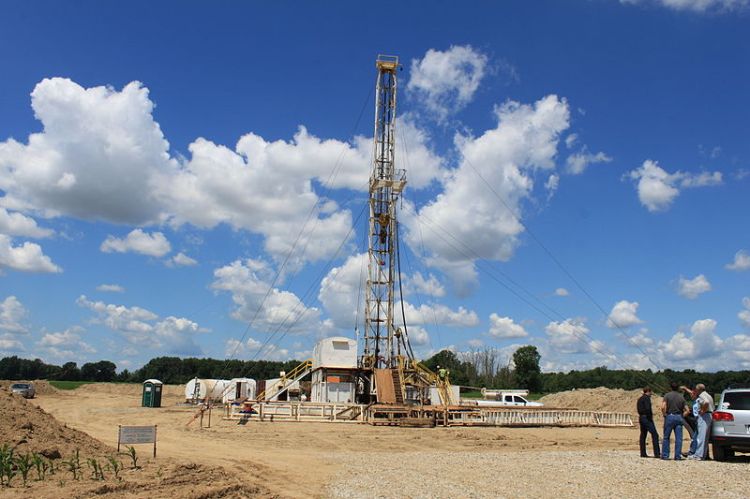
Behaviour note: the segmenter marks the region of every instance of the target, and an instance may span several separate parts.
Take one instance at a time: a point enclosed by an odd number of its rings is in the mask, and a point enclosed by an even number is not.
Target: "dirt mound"
[[[567,408],[583,410],[630,413],[637,416],[636,404],[638,399],[642,394],[642,390],[633,390],[611,389],[603,387],[591,389],[580,389],[556,393],[544,396],[540,400],[545,406],[557,408]],[[652,405],[655,415],[658,413],[662,398],[655,395],[652,398]]]
[[[68,457],[78,448],[82,454],[101,456],[114,453],[114,449],[83,433],[61,424],[52,416],[23,398],[13,395],[4,389],[0,389],[0,445],[7,443],[21,453],[32,451],[40,453],[48,457]]]
[[[7,444],[14,449],[16,455],[36,452],[57,462],[55,474],[43,477],[32,471],[26,485],[22,485],[22,478],[18,475],[11,486],[0,487],[0,499],[22,497],[31,497],[43,499],[57,499],[61,497],[127,497],[132,498],[173,497],[199,499],[222,498],[273,497],[266,488],[224,468],[191,463],[181,463],[169,458],[154,459],[139,450],[138,468],[132,468],[128,457],[117,455],[116,450],[84,433],[62,424],[51,415],[23,398],[12,394],[0,387],[0,445]],[[80,469],[77,477],[62,460],[71,457],[77,449],[80,453]],[[118,477],[109,465],[107,458],[115,459],[124,466]],[[101,476],[95,476],[89,459],[94,459],[102,467]]]

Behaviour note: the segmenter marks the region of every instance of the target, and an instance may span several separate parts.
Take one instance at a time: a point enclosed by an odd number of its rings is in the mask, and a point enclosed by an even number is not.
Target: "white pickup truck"
[[[482,390],[483,399],[469,400],[462,400],[462,404],[466,405],[489,406],[505,406],[543,407],[542,403],[527,400],[528,390],[492,390],[484,388]]]

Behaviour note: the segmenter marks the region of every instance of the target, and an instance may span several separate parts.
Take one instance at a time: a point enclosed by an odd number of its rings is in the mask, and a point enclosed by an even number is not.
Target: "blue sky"
[[[592,367],[702,369],[750,368],[750,135],[748,80],[750,3],[746,0],[574,0],[488,3],[381,3],[382,11],[349,3],[131,2],[125,7],[113,2],[4,2],[0,8],[0,47],[4,48],[0,92],[0,355],[19,355],[58,363],[107,359],[133,370],[155,355],[288,359],[306,357],[319,337],[354,334],[361,275],[373,115],[374,60],[380,52],[400,56],[397,161],[409,180],[401,213],[406,313],[411,339],[421,357],[446,347],[463,352],[494,347],[503,359],[521,344],[538,345],[545,371]]]

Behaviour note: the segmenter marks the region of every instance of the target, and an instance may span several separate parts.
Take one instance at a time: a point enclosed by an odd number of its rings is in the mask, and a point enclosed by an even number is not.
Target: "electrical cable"
[[[558,317],[554,317],[533,303],[509,286],[494,274],[494,268],[490,266],[485,267],[484,262],[472,249],[456,238],[448,231],[441,227],[424,214],[420,214],[412,211],[416,217],[420,217],[441,230],[455,241],[463,246],[468,251],[463,251],[441,235],[436,229],[431,229],[441,240],[467,259],[476,260],[478,269],[486,273],[489,277],[502,286],[522,301],[551,321],[553,322],[557,319],[562,321],[566,320],[564,316],[550,307],[547,307]],[[632,370],[638,372],[633,367],[623,362],[615,355],[605,351],[597,346],[594,339],[587,333],[579,330],[577,326],[573,325],[571,332],[578,340],[586,343],[590,349],[606,358],[608,358],[627,370]],[[646,379],[642,374],[642,379]]]
[[[322,281],[331,268],[333,263],[338,257],[342,249],[348,240],[356,225],[364,212],[364,207],[363,207],[349,231],[339,245],[334,255],[328,261],[319,274],[317,279],[312,281],[312,283],[293,308],[265,341],[257,350],[252,360],[256,359],[274,336],[280,332],[286,325],[286,330],[280,335],[278,339],[272,346],[278,346],[288,332],[292,330],[303,316],[306,306],[305,302],[309,297],[310,293],[314,290],[317,283]],[[330,277],[332,278],[327,282],[328,287],[335,281],[337,274]],[[287,325],[287,321],[293,314],[297,314],[291,324]]]
[[[569,279],[575,284],[603,315],[609,321],[624,335],[630,340],[632,340],[631,336],[627,333],[626,328],[623,327],[612,318],[598,302],[551,252],[536,235],[534,231],[522,221],[521,217],[513,210],[505,200],[474,166],[472,162],[464,154],[464,159],[466,163],[471,169],[482,181],[485,185],[503,205],[519,225],[523,227],[548,256]],[[655,361],[651,357],[641,346],[631,341],[629,343],[637,348],[657,369],[662,370],[662,367]]]
[[[266,301],[272,292],[282,274],[285,267],[295,250],[313,214],[322,202],[326,198],[341,167],[341,161],[348,148],[344,148],[341,152],[328,178],[324,184],[324,195],[318,197],[315,203],[308,214],[306,220],[281,264],[277,269],[277,271],[264,296],[244,330],[240,339],[235,345],[231,353],[226,360],[231,360],[236,354],[256,320]],[[370,88],[361,108],[350,135],[355,134],[364,113],[366,107],[372,95],[372,88]],[[309,239],[303,249],[303,256],[309,243]],[[316,216],[316,227],[319,220]]]

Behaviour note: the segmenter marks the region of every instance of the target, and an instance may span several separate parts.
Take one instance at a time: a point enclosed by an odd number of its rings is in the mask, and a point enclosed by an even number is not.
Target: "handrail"
[[[442,379],[428,368],[419,362],[414,362],[415,369],[431,381],[434,382],[437,388],[442,404],[446,406],[450,405],[454,405],[454,401],[452,399],[452,390],[448,378]]]
[[[312,359],[307,359],[297,366],[291,371],[283,376],[279,379],[279,383],[282,387],[279,391],[279,393],[286,389],[288,384],[292,382],[305,371],[311,369],[313,363]],[[266,395],[267,389],[265,389],[256,396],[256,400],[262,401]]]

